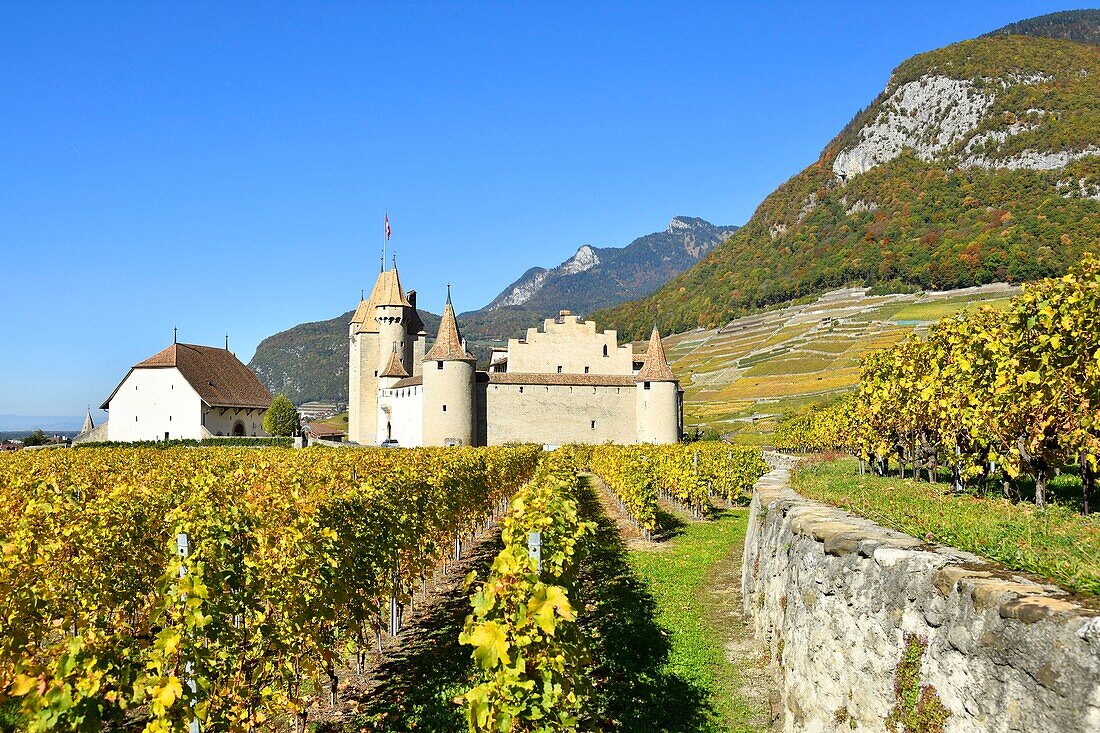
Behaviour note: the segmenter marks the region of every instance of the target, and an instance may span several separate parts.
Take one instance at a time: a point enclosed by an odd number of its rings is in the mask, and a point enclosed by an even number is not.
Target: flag
[[[390,239],[391,233],[391,229],[390,224],[388,218],[388,211],[385,215],[385,237],[387,241]]]

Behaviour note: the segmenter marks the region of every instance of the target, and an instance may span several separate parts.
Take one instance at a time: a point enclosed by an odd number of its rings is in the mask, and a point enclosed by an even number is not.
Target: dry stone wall
[[[743,562],[743,598],[754,629],[771,648],[784,731],[909,731],[959,733],[975,731],[1068,732],[1100,731],[1100,614],[1075,602],[1064,592],[956,549],[931,545],[830,506],[801,497],[789,488],[786,468],[780,466],[764,477],[755,489]]]

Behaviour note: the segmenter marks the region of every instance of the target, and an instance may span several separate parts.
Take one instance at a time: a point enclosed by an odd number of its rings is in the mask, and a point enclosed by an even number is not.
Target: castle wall
[[[426,350],[426,334],[409,334],[408,341],[408,347],[410,351],[410,362],[406,362],[412,366],[408,370],[412,376],[421,376],[423,372],[423,363]]]
[[[551,374],[558,372],[561,366],[561,373],[605,375],[631,375],[633,367],[633,351],[631,345],[617,346],[617,333],[613,330],[597,333],[595,321],[579,322],[577,318],[568,315],[560,324],[553,319],[545,319],[543,332],[533,328],[528,329],[525,342],[511,338],[508,343],[508,372]]]
[[[398,389],[384,389],[379,392],[377,416],[377,438],[379,443],[389,438],[397,441],[400,447],[418,447],[423,445],[424,392],[422,386],[412,386]]]
[[[499,445],[511,442],[527,442],[548,445],[560,445],[573,442],[598,444],[608,442],[631,444],[636,441],[635,390],[634,386],[587,386],[488,384],[485,389],[486,444]]]

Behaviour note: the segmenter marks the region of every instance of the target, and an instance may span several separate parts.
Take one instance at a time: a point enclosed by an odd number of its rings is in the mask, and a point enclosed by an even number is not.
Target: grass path
[[[767,699],[768,680],[763,652],[753,641],[741,616],[740,563],[747,520],[747,509],[724,510],[703,521],[691,521],[663,513],[665,542],[647,543],[624,540],[622,523],[613,521],[617,508],[592,478],[588,478],[582,509],[599,527],[593,550],[581,572],[587,586],[584,596],[595,600],[589,616],[598,643],[594,651],[599,687],[600,712],[606,728],[640,732],[767,731],[769,717]]]

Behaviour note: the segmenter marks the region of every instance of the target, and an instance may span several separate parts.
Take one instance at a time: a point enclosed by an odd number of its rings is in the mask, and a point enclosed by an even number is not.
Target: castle
[[[394,444],[404,447],[458,445],[497,445],[519,441],[556,446],[567,443],[676,443],[682,434],[682,391],[666,359],[660,336],[655,326],[644,359],[636,361],[631,345],[619,346],[615,331],[597,332],[594,321],[584,321],[564,311],[558,318],[546,319],[542,329],[530,328],[524,339],[510,339],[506,348],[493,348],[487,371],[479,371],[459,331],[449,292],[436,339],[428,351],[425,325],[416,312],[416,291],[404,292],[396,266],[380,273],[369,297],[361,300],[349,325],[349,441],[365,445]]]

